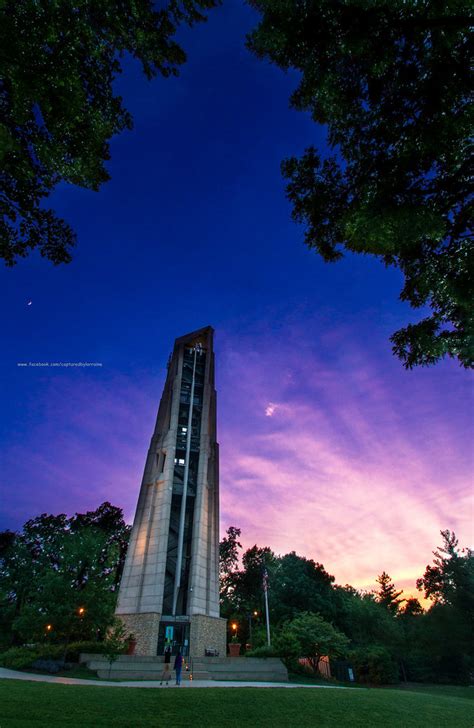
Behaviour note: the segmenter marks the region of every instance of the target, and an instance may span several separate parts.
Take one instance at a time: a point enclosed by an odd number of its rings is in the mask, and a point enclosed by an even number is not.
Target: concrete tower
[[[131,538],[119,592],[116,613],[137,639],[136,653],[142,655],[164,654],[165,646],[199,658],[208,647],[226,655],[226,621],[219,617],[218,549],[219,543],[219,466],[216,436],[216,393],[214,383],[213,328],[206,327],[177,339],[168,364],[168,372],[146,461]]]

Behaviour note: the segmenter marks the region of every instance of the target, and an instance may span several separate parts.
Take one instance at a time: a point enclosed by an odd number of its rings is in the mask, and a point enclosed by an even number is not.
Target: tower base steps
[[[288,682],[288,672],[281,660],[277,658],[215,657],[202,657],[198,658],[184,658],[190,670],[182,669],[182,680],[213,680],[267,682]],[[110,665],[105,655],[89,654],[81,654],[80,659],[81,663],[85,663],[89,669],[96,671],[99,678],[125,680],[134,679],[161,680],[164,667],[164,656],[149,657],[121,655]],[[172,669],[171,674],[174,681],[174,673]]]

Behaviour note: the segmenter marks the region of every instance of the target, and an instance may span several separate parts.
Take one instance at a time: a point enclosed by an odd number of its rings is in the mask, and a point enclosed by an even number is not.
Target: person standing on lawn
[[[174,669],[176,672],[176,685],[180,687],[181,681],[181,674],[183,662],[183,656],[181,655],[181,651],[179,650],[175,658],[174,665]]]

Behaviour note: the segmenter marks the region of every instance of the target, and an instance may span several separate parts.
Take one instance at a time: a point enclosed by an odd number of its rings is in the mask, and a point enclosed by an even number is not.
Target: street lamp
[[[236,643],[237,641],[237,637],[238,623],[234,622],[231,624],[232,634],[232,642]]]

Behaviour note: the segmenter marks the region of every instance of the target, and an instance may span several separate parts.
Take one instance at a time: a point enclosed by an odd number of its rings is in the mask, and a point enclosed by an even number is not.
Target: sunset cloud
[[[453,419],[444,416],[449,408],[449,396],[441,396],[432,377],[407,383],[408,375],[394,363],[394,387],[388,387],[375,362],[368,363],[357,349],[346,346],[344,370],[329,368],[310,346],[299,347],[297,357],[292,343],[275,353],[263,342],[257,350],[254,343],[250,357],[241,347],[239,359],[234,352],[230,367],[225,371],[221,402],[225,414],[232,379],[232,398],[242,403],[239,416],[232,415],[221,431],[222,526],[235,525],[241,528],[244,545],[268,545],[279,554],[293,550],[324,563],[340,584],[348,583],[361,588],[372,588],[377,575],[386,569],[395,581],[411,592],[438,542],[440,529],[453,528],[465,544],[469,541],[471,499],[469,451],[466,438],[460,437]],[[266,397],[269,388],[278,398],[278,419],[273,418],[274,406]],[[265,403],[265,418],[260,418],[259,400]],[[236,376],[239,369],[245,376]]]

